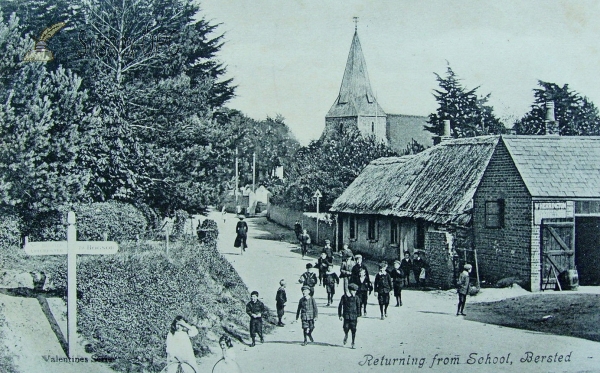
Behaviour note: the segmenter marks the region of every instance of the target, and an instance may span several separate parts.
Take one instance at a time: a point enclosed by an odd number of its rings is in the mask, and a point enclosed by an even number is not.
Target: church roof
[[[353,38],[345,69],[339,94],[326,116],[327,117],[381,116],[386,115],[375,99],[369,80],[366,64],[358,36],[357,32],[355,32]]]

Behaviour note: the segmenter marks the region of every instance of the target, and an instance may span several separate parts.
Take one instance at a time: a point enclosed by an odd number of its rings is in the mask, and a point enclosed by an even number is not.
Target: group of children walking
[[[402,262],[398,260],[394,261],[393,267],[390,271],[385,261],[379,262],[379,269],[372,284],[368,269],[364,263],[362,255],[353,255],[346,245],[342,253],[342,262],[339,276],[333,269],[333,253],[328,239],[323,251],[315,264],[310,263],[306,264],[306,271],[300,276],[299,281],[301,285],[302,297],[299,301],[295,319],[301,321],[304,339],[302,345],[315,341],[312,335],[318,315],[318,307],[314,298],[315,286],[323,286],[327,294],[327,307],[333,304],[336,287],[342,283],[344,292],[338,304],[338,316],[343,323],[344,338],[343,344],[347,344],[349,332],[352,336],[351,347],[355,347],[356,330],[359,317],[367,315],[367,303],[369,295],[374,291],[377,295],[381,320],[386,318],[392,290],[396,303],[396,307],[402,306],[401,292],[406,283],[406,274],[402,267]],[[253,291],[252,300],[248,303],[246,311],[251,316],[251,328],[250,332],[252,340],[251,346],[255,346],[255,335],[257,334],[263,342],[261,316],[264,306],[257,298],[259,293]],[[281,327],[285,325],[282,320],[287,301],[286,284],[282,278],[276,297],[276,305],[278,321],[277,326]],[[312,270],[313,266],[318,269],[318,276]]]

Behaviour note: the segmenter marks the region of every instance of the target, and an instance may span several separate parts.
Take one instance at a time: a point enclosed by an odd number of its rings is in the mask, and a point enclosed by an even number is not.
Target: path
[[[275,296],[280,278],[286,279],[288,300],[284,326],[265,336],[265,343],[252,348],[236,343],[237,359],[244,373],[263,372],[397,372],[414,372],[426,370],[441,372],[501,372],[600,371],[600,343],[569,337],[550,335],[473,322],[455,316],[456,296],[448,292],[403,291],[404,307],[390,307],[388,319],[380,320],[376,297],[371,295],[368,305],[368,317],[359,319],[356,350],[342,345],[342,323],[337,317],[337,307],[326,307],[326,294],[323,288],[317,288],[315,294],[320,314],[314,333],[315,343],[304,347],[300,345],[303,338],[300,325],[293,322],[298,301],[301,295],[297,281],[305,268],[305,264],[316,260],[302,259],[300,255],[291,251],[295,246],[285,242],[257,239],[259,235],[267,233],[260,230],[265,218],[248,219],[249,227],[248,250],[242,255],[233,246],[236,219],[229,213],[225,224],[218,212],[209,217],[219,222],[219,249],[234,266],[250,289],[259,291],[261,300],[270,308],[275,309]],[[570,362],[519,362],[529,351],[535,355],[554,356],[570,354]],[[215,355],[201,359],[201,369],[210,369],[219,358]],[[339,287],[335,296],[336,306],[342,292]],[[457,357],[461,365],[451,365],[452,359]],[[466,363],[470,356],[475,358],[475,364]],[[508,363],[500,364],[507,356]],[[482,356],[481,365],[476,362]],[[487,354],[491,355],[487,365]]]
[[[6,345],[20,373],[115,373],[104,363],[91,362],[90,354],[85,353],[81,345],[77,346],[80,351],[75,357],[81,358],[80,362],[72,362],[58,361],[58,359],[65,359],[66,356],[54,332],[37,299],[28,297],[18,297],[4,294],[0,294],[0,300],[6,321],[3,330]],[[66,306],[63,300],[59,298],[48,298],[47,302],[63,334],[66,335]]]

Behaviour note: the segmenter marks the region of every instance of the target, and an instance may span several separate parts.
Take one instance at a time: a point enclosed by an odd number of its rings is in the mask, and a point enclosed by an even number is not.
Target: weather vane
[[[45,29],[41,34],[39,39],[35,41],[35,48],[27,53],[24,58],[23,61],[29,62],[33,61],[42,62],[47,62],[53,60],[53,55],[51,51],[47,49],[47,43],[50,38],[67,24],[64,22],[60,22]]]
[[[353,18],[355,25],[355,31],[357,31],[357,27],[358,19],[359,17],[356,16],[354,17]]]

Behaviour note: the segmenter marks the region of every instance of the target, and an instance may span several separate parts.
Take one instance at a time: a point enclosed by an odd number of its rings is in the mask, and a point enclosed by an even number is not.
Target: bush
[[[67,217],[68,211],[72,209],[76,213],[77,235],[77,240],[104,240],[104,234],[110,240],[122,241],[127,240],[134,240],[147,230],[147,221],[143,214],[132,205],[114,201],[100,203],[84,204],[77,204],[73,206],[62,206],[55,210],[36,214],[32,216],[27,229],[30,241],[53,241],[66,239]]]
[[[78,240],[104,240],[105,233],[108,239],[118,241],[135,240],[147,230],[147,221],[142,212],[132,205],[113,201],[109,202],[95,203],[87,205],[80,204],[73,207],[77,217]]]
[[[11,246],[20,246],[21,240],[21,221],[19,217],[15,214],[10,212],[2,212],[2,219],[0,219],[0,250],[5,250]]]
[[[197,242],[184,241],[173,243],[170,259],[163,252],[158,250],[135,253],[125,250],[116,255],[112,255],[83,258],[78,269],[79,282],[78,290],[80,294],[78,328],[89,343],[89,349],[93,354],[117,359],[110,365],[115,369],[126,372],[135,371],[157,372],[164,367],[166,359],[165,344],[166,336],[173,318],[179,314],[199,326],[199,336],[192,339],[197,357],[209,353],[209,346],[216,343],[210,336],[222,334],[224,329],[235,336],[247,336],[248,317],[245,313],[245,304],[249,298],[248,289],[230,263],[217,252],[215,240],[199,246]]]
[[[198,237],[202,243],[216,242],[218,235],[218,229],[217,224],[214,220],[210,219],[205,219],[201,224],[198,230]]]

